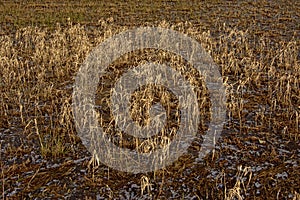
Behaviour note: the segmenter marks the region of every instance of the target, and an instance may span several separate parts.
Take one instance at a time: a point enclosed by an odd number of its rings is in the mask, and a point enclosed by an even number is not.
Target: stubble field
[[[299,58],[300,4],[296,1],[235,1],[191,1],[187,2],[171,1],[163,1],[152,3],[150,1],[97,3],[86,0],[62,3],[55,1],[3,1],[0,5],[0,134],[0,194],[3,199],[47,198],[110,199],[300,199],[300,147],[299,143],[300,115],[300,71]],[[216,143],[216,148],[202,160],[196,160],[201,144],[201,135],[205,133],[210,116],[209,94],[200,76],[187,68],[180,66],[190,66],[181,58],[170,53],[151,49],[131,53],[122,57],[112,64],[107,72],[106,76],[102,77],[97,92],[97,104],[103,120],[101,125],[107,129],[116,144],[127,148],[145,152],[149,150],[144,144],[148,141],[137,141],[125,135],[122,140],[117,137],[118,133],[110,131],[112,119],[109,103],[111,89],[116,81],[128,68],[147,62],[168,63],[183,73],[187,80],[198,88],[197,95],[203,119],[200,124],[198,136],[186,153],[170,166],[154,172],[134,174],[117,171],[100,163],[87,150],[78,136],[75,127],[72,110],[72,92],[78,70],[88,54],[99,44],[108,38],[125,30],[140,26],[157,26],[172,29],[185,34],[198,41],[211,56],[218,67],[226,88],[227,102],[227,120],[224,126],[221,137]],[[142,125],[148,120],[147,111],[150,97],[155,102],[160,101],[174,111],[170,118],[176,118],[176,98],[169,94],[164,97],[157,95],[164,92],[150,86],[141,89],[134,94],[132,108],[133,118]],[[176,128],[176,123],[170,125]],[[163,141],[158,137],[158,143]]]

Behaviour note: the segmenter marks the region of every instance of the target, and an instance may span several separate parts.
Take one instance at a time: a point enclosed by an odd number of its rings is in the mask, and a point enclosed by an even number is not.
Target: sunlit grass
[[[129,28],[113,24],[114,19],[102,20],[97,24],[98,28],[87,31],[85,26],[76,25],[69,20],[65,26],[53,25],[54,21],[64,20],[62,16],[49,15],[37,23],[53,24],[52,28],[29,27],[18,29],[15,34],[0,36],[0,89],[1,95],[0,104],[1,126],[5,129],[17,128],[24,137],[34,141],[38,144],[41,156],[48,161],[52,160],[76,157],[74,148],[80,141],[76,134],[71,108],[72,88],[76,74],[80,66],[90,51],[106,38]],[[259,144],[266,144],[268,140],[276,137],[285,139],[297,144],[299,140],[300,100],[299,79],[300,75],[299,56],[299,39],[295,37],[288,41],[281,41],[275,42],[267,37],[253,38],[249,32],[225,26],[219,26],[220,36],[212,36],[210,32],[189,23],[170,24],[165,21],[160,23],[161,27],[170,28],[185,33],[199,41],[219,66],[227,91],[228,129],[246,137],[254,132],[262,136],[262,139],[251,135],[251,139]],[[47,184],[54,174],[56,178],[69,175],[71,171],[65,170],[70,166],[70,162],[55,171],[42,171],[31,165],[29,161],[8,166],[2,164],[3,155],[8,158],[21,155],[26,151],[21,147],[8,147],[1,158],[1,191],[4,197],[5,191],[13,184],[13,177],[29,171],[35,172],[27,178],[20,178],[21,187],[25,188],[25,193],[30,193]],[[226,185],[226,190],[221,190],[219,194],[214,194],[216,198],[224,197],[228,199],[240,198],[243,194],[254,188],[254,183],[259,177],[250,177],[245,168],[237,173],[237,180],[234,184]],[[134,60],[139,64],[156,55],[158,60],[168,59],[175,65],[183,65],[182,61],[174,55],[162,54],[152,51],[134,55],[140,56],[140,60]],[[95,186],[103,184],[101,175],[97,174],[98,164],[93,159],[89,162],[83,163],[86,168],[90,167],[91,180],[86,176],[87,186]],[[140,194],[151,194],[152,183],[156,181],[149,176],[140,176]],[[105,81],[109,82],[104,86],[103,97],[98,105],[106,106],[109,90],[105,86],[110,86],[113,74]],[[204,86],[198,100],[205,106],[209,106]],[[115,71],[118,67],[132,64],[125,55],[116,65]],[[267,150],[267,159],[278,159],[275,150]],[[129,147],[144,147],[142,142],[126,144]],[[296,199],[300,197],[295,187],[288,190],[294,194]],[[84,20],[82,15],[73,13],[74,19]],[[182,166],[178,166],[179,170],[174,170],[174,174],[182,173]],[[143,93],[136,97],[142,99],[150,96]],[[179,164],[189,165],[188,161],[184,162],[175,163],[175,169]],[[34,9],[38,9],[40,4],[31,2]],[[278,192],[278,188],[269,188],[268,192]],[[22,11],[22,5],[15,5],[16,10]],[[163,170],[156,172],[153,177],[163,174]],[[242,178],[247,175],[249,182],[242,182]],[[212,161],[219,157],[222,152],[213,156]],[[267,175],[263,173],[259,175],[267,180]],[[167,102],[170,98],[166,96],[164,100]],[[160,189],[166,184],[162,181]],[[227,184],[221,177],[220,182]],[[106,117],[108,125],[111,119]],[[187,73],[192,78],[195,74]],[[197,81],[190,77],[190,82]],[[237,145],[241,140],[236,139]],[[26,153],[30,152],[27,148]]]

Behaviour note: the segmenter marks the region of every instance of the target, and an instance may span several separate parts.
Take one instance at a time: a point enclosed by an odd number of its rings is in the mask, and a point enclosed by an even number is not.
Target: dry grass
[[[132,198],[154,198],[166,199],[170,198],[229,199],[299,199],[300,188],[299,175],[300,168],[299,157],[300,85],[299,38],[296,34],[287,40],[275,39],[268,34],[254,33],[219,24],[213,28],[219,30],[218,35],[192,23],[181,23],[155,22],[160,26],[173,29],[187,34],[198,41],[210,54],[219,67],[227,90],[228,123],[224,126],[224,133],[213,155],[209,155],[203,162],[194,164],[195,154],[202,144],[195,141],[189,151],[189,155],[184,156],[167,168],[153,173],[133,175],[115,171],[97,163],[97,159],[89,154],[80,141],[75,130],[71,107],[72,101],[72,88],[76,74],[80,66],[90,51],[106,38],[127,29],[127,26],[120,26],[113,22],[119,20],[111,19],[95,22],[95,28],[72,24],[69,20],[65,26],[56,25],[51,28],[32,27],[16,28],[15,34],[2,34],[0,38],[0,149],[1,173],[0,190],[3,198],[53,197],[61,198],[65,196],[90,199],[99,195],[109,199],[129,198],[125,195],[133,195]],[[107,100],[114,82],[127,68],[149,61],[155,61],[159,63],[170,62],[177,69],[188,64],[181,58],[166,52],[147,50],[130,54],[122,57],[110,67],[110,71],[101,80],[104,84],[98,89],[99,104],[103,106],[103,126],[110,130],[110,123],[113,119],[110,115]],[[151,102],[139,103],[143,99],[161,99],[164,104],[176,109],[176,99],[170,95],[156,96],[162,92],[149,87],[136,92],[134,98],[135,106],[143,108],[143,113],[133,109],[140,124],[145,124],[149,117],[144,114]],[[203,106],[202,115],[209,118],[209,102],[206,89],[199,76],[183,67],[182,72],[188,80],[198,86],[198,100]],[[114,142],[126,148],[137,148],[143,152],[150,151],[146,141],[138,141],[125,137]],[[164,144],[163,136],[158,139],[153,139],[150,144]],[[205,119],[199,128],[199,136],[206,130]],[[217,175],[212,175],[212,171],[218,171]],[[249,167],[241,170],[240,165]],[[113,137],[118,134],[112,131]],[[287,17],[293,20],[292,16]]]

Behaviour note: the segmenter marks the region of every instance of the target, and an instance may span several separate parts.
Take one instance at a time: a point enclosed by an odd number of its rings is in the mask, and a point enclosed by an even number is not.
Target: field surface
[[[90,0],[66,1],[16,1],[0,1],[0,170],[0,199],[165,199],[285,199],[300,200],[300,50],[300,2],[296,0],[286,1],[252,1],[248,0],[234,1],[178,1],[174,0],[160,1],[141,0],[137,1],[94,1]],[[109,107],[110,92],[117,80],[126,70],[147,62],[168,63],[183,74],[189,82],[197,87],[197,100],[202,103],[200,109],[202,118],[196,138],[189,148],[188,152],[171,165],[154,172],[133,174],[118,171],[98,162],[95,156],[91,155],[82,142],[76,130],[72,109],[72,94],[76,75],[87,56],[95,47],[106,39],[125,30],[141,26],[157,26],[172,29],[185,34],[198,41],[210,55],[218,67],[226,90],[226,121],[220,138],[216,143],[215,149],[202,160],[197,159],[203,135],[207,130],[207,125],[211,116],[209,93],[200,75],[183,66],[189,66],[184,60],[171,53],[150,49],[129,53],[112,63],[101,79],[97,89],[96,100],[100,121],[115,143],[122,147],[147,152],[146,140],[138,141],[125,134],[118,138],[119,133],[110,129],[115,122]],[[147,121],[147,108],[146,103],[151,97],[155,103],[160,102],[171,109],[170,119],[176,121],[176,98],[169,93],[163,98],[159,94],[167,91],[149,86],[136,91],[132,99],[132,116],[141,125]],[[158,137],[159,145],[164,142]],[[172,139],[172,135],[161,135],[168,137]],[[169,126],[177,127],[176,123]]]

